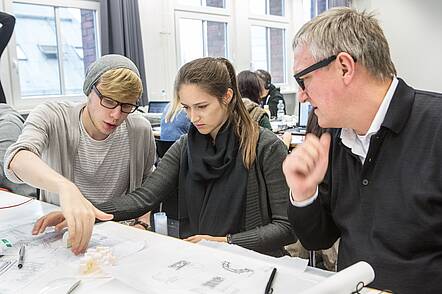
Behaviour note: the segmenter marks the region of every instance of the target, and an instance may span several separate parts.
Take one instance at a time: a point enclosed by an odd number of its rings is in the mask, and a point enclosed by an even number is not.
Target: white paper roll
[[[304,294],[349,294],[355,290],[359,282],[363,282],[365,287],[374,280],[375,274],[373,269],[367,262],[361,261],[357,263],[350,266],[328,278],[311,288],[301,293]]]

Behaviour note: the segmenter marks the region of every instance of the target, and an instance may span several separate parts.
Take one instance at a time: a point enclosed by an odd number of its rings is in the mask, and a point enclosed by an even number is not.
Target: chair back
[[[169,141],[157,139],[155,139],[156,147],[156,151],[159,158],[162,158],[164,155],[168,150],[175,142],[176,141]]]

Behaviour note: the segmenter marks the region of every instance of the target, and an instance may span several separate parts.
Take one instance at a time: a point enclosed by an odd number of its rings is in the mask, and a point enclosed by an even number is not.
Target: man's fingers
[[[45,217],[44,215],[43,217],[39,218],[34,225],[33,229],[32,230],[32,234],[34,235],[38,234],[43,221]]]
[[[330,147],[331,139],[331,135],[328,133],[324,133],[320,138],[319,142],[320,142],[321,147],[322,151],[326,151],[327,155]]]
[[[76,253],[76,247],[74,247],[74,241],[76,238],[76,233],[75,219],[74,219],[69,215],[65,215],[66,220],[68,228],[69,236],[69,241],[72,245],[71,249],[74,254]]]
[[[55,230],[59,232],[60,231],[66,227],[67,225],[67,221],[65,220],[55,226]]]
[[[88,220],[87,218],[83,223],[82,221],[82,231],[80,245],[80,249],[79,247],[80,252],[85,252],[85,251],[87,248],[91,237],[93,228],[93,224],[95,223],[95,218],[92,216],[90,216]]]
[[[40,227],[38,233],[39,234],[43,233],[48,225],[49,225],[48,222],[49,220],[47,216],[46,215],[43,219]]]

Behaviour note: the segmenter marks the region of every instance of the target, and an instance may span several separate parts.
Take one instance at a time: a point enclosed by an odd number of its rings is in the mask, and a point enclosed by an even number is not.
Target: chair
[[[175,142],[176,141],[168,141],[159,139],[155,139],[156,148],[156,152],[159,159],[161,159],[168,150]]]

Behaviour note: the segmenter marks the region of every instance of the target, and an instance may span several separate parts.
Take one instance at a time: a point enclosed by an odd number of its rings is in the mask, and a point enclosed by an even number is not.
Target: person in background
[[[378,22],[372,14],[347,8],[335,8],[325,12],[303,25],[296,35],[293,44],[295,78],[299,86],[298,98],[300,102],[310,102],[322,128],[332,128],[331,133],[325,133],[319,138],[312,134],[308,134],[303,144],[299,146],[288,156],[283,165],[285,177],[291,189],[289,217],[302,244],[309,250],[328,249],[340,237],[338,256],[338,271],[362,260],[367,262],[374,268],[375,278],[370,287],[389,290],[400,294],[423,293],[439,293],[442,276],[442,118],[442,94],[414,89],[396,76],[396,69],[391,59],[388,43]]]
[[[24,119],[18,112],[8,105],[0,102],[0,172],[0,188],[20,195],[26,196],[37,197],[36,189],[25,184],[20,184],[14,183],[10,181],[4,176],[3,169],[3,158],[7,149],[11,144],[15,143],[23,128]]]
[[[1,11],[0,12],[0,58],[3,53],[13,33],[13,32],[15,25],[15,17],[11,15]],[[2,85],[0,80],[0,103],[6,103],[6,99]]]
[[[166,141],[175,141],[179,139],[183,134],[187,134],[190,126],[190,121],[187,117],[186,112],[182,109],[178,108],[176,112],[170,111],[170,102],[165,108],[162,114],[160,125],[161,129],[160,134],[160,139]]]
[[[280,93],[280,89],[273,85],[271,81],[271,77],[270,73],[261,69],[254,71],[260,80],[261,89],[260,96],[260,106],[268,105],[272,117],[276,117],[278,111],[277,107],[279,100],[282,100],[284,104],[284,114],[286,114],[286,106],[285,101],[282,94]]]
[[[74,104],[63,102],[50,102],[39,105],[29,115],[25,123],[23,130],[16,143],[10,146],[5,155],[5,174],[11,181],[19,183],[24,182],[41,189],[41,200],[60,205],[65,212],[70,231],[81,230],[72,220],[72,211],[83,211],[91,225],[95,223],[95,216],[101,220],[109,220],[113,216],[97,212],[93,205],[121,196],[140,187],[143,181],[152,171],[155,158],[155,146],[153,133],[149,122],[139,114],[131,114],[137,109],[139,98],[142,92],[142,84],[137,67],[126,57],[119,55],[105,55],[93,63],[87,70],[83,88],[84,94],[88,97],[86,103]],[[142,217],[137,226],[145,227],[148,220],[148,215]],[[86,238],[81,240],[76,240],[76,245],[83,244],[90,239]],[[90,228],[85,234],[90,237]]]
[[[268,114],[259,106],[260,92],[260,82],[256,74],[248,70],[240,72],[237,76],[238,84],[238,88],[243,101],[247,110],[251,116],[253,120],[257,121],[260,126],[267,129],[272,130]]]
[[[247,113],[238,90],[235,72],[233,66],[227,59],[207,57],[191,61],[180,68],[175,81],[175,97],[172,102],[172,109],[183,106],[192,123],[187,135],[183,135],[166,153],[155,171],[147,178],[142,187],[123,197],[115,198],[95,206],[101,210],[113,214],[116,221],[136,217],[151,209],[168,195],[175,194],[178,200],[180,237],[191,242],[198,242],[203,239],[234,244],[263,253],[275,256],[281,256],[285,254],[284,246],[297,240],[286,214],[288,189],[282,171],[282,163],[287,154],[287,150],[282,142],[271,132],[258,126]],[[36,227],[43,228],[53,225],[63,226],[63,216],[61,212],[55,212],[47,215],[43,220],[36,223]],[[92,229],[93,224],[83,217],[81,212],[77,211],[74,217],[78,227],[88,226],[88,231]],[[75,235],[85,233],[74,231]]]

